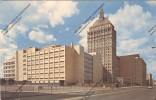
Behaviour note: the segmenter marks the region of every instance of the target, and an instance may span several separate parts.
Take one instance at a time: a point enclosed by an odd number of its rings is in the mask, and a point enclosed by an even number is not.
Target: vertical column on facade
[[[55,54],[55,48],[53,46],[53,83],[55,83],[55,68],[54,70],[55,66],[55,58],[54,60]]]
[[[41,80],[40,74],[41,76],[40,71],[40,50],[39,53],[39,63],[38,61],[39,65],[38,68],[39,66],[39,84]]]
[[[49,57],[50,53],[50,48],[49,46],[47,53],[48,51],[48,86],[50,82],[50,61],[49,59],[50,55]]]
[[[57,48],[59,48],[58,53],[58,59],[59,65],[58,63],[59,69],[59,80],[60,78],[60,47]]]

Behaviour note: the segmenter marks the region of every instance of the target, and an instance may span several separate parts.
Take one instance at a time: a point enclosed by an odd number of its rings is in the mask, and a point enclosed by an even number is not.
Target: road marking
[[[99,94],[88,96],[85,97],[92,97],[96,96],[105,95],[114,94],[127,92],[136,90],[138,89],[131,89],[133,90],[128,90],[115,92],[107,93]],[[58,99],[61,100],[71,100],[78,99],[82,99],[84,97],[80,96],[82,97],[77,97],[65,99]]]

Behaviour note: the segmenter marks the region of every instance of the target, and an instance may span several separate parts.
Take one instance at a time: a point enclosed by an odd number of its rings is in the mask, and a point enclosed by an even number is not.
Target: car
[[[151,86],[146,87],[149,89],[150,89],[154,88]]]

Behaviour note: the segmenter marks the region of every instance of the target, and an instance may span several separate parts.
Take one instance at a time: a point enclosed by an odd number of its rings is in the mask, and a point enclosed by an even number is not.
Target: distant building
[[[9,76],[10,79],[12,72],[7,70],[11,70],[12,67],[9,66],[13,66],[14,71],[15,70],[12,78],[13,78],[17,81],[29,80],[30,82],[38,84],[38,83],[42,84],[49,83],[49,84],[58,83],[61,85],[66,84],[76,84],[95,83],[99,81],[102,77],[102,65],[100,55],[96,53],[90,54],[84,52],[84,47],[80,46],[81,45],[76,46],[70,45],[72,46],[51,45],[53,46],[48,46],[41,49],[35,47],[31,47],[27,49],[23,50],[20,50],[16,51],[14,59],[8,60],[4,62],[4,76],[5,80]]]
[[[96,52],[101,54],[101,60],[104,67],[104,82],[106,82],[110,83],[114,82],[115,77],[119,76],[117,70],[118,72],[118,69],[116,63],[116,32],[113,25],[108,19],[104,17],[104,13],[103,9],[101,9],[99,19],[90,27],[88,32],[87,35],[88,49],[88,53]]]
[[[119,57],[120,61],[120,76],[123,77],[124,81],[125,79],[125,84],[130,85],[146,85],[146,65],[145,61],[141,58],[140,58],[139,54],[133,54],[135,55],[131,55],[121,56]]]
[[[156,80],[153,80],[153,83],[152,83],[155,87],[156,85]]]
[[[6,80],[13,79],[14,80],[15,79],[16,71],[15,63],[15,59],[13,56],[13,58],[6,60],[4,64],[3,62],[3,67],[4,65],[3,70],[4,68],[3,73],[4,77]]]
[[[146,75],[146,85],[152,85],[153,84],[152,75],[153,74],[149,73],[147,74]]]

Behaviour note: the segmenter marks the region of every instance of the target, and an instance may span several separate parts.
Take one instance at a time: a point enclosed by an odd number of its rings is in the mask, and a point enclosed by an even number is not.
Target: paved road
[[[21,95],[17,96],[19,97],[13,100],[82,100],[82,98],[86,98],[86,94],[90,95],[88,98],[87,96],[87,100],[156,100],[156,87],[152,89],[147,89],[147,87],[134,87],[136,88],[132,87],[134,88],[121,88],[108,90],[98,91],[91,92],[91,96],[90,93],[89,92],[85,93],[87,92],[69,93],[53,94],[36,93],[30,93],[30,92],[19,94]],[[2,93],[3,98],[7,98],[12,94],[7,93],[7,95],[4,95],[4,93]],[[4,100],[9,100],[7,99],[1,99]]]
[[[87,100],[156,100],[156,87],[155,87],[152,89],[147,89],[147,87],[144,87],[140,88],[135,88],[124,90],[125,89],[121,90],[120,89],[115,91],[110,91],[106,93],[107,92],[102,93],[102,92],[97,94],[93,94],[92,96],[87,97],[86,96]],[[78,98],[65,99],[68,100],[80,100],[81,97],[76,97]]]

